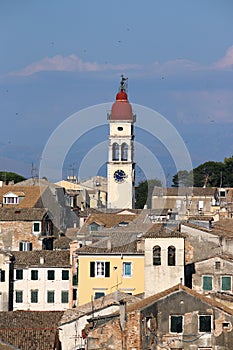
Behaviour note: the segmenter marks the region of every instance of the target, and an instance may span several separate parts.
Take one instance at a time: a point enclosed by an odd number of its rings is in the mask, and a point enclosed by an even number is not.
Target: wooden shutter
[[[105,277],[110,277],[110,262],[105,262]]]
[[[93,262],[90,262],[90,277],[95,277],[95,262],[91,261]]]

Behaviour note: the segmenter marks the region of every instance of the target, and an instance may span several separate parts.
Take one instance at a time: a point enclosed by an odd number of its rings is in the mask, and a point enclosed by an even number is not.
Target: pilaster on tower
[[[108,208],[126,209],[126,208],[130,209],[134,208],[135,198],[135,192],[134,188],[135,178],[134,147],[134,124],[136,120],[136,116],[133,114],[132,107],[128,100],[127,89],[128,78],[121,76],[120,88],[116,96],[116,101],[112,104],[111,112],[108,116],[109,122],[109,139],[108,162],[107,168],[108,178]]]

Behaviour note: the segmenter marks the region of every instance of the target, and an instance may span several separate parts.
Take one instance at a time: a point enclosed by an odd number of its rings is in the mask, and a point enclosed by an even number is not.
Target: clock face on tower
[[[114,180],[119,183],[125,182],[124,181],[127,176],[126,173],[122,170],[116,170],[114,173]]]

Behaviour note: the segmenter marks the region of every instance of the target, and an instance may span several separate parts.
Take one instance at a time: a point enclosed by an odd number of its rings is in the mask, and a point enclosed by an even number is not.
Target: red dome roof
[[[127,93],[125,91],[121,91],[119,92],[118,92],[116,96],[116,100],[128,100]]]
[[[117,100],[112,106],[110,120],[118,120],[133,121],[133,114],[131,104],[127,101],[129,100]]]

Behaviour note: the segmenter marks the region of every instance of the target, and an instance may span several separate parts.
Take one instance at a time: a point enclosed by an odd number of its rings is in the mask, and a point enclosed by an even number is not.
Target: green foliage
[[[9,172],[1,171],[0,174],[0,181],[4,181],[7,185],[9,182],[10,181],[14,181],[14,183],[15,183],[26,180],[26,178],[18,174],[13,172]]]
[[[145,205],[146,204],[148,208],[151,208],[152,194],[154,187],[157,186],[162,187],[162,184],[160,180],[156,179],[150,179],[152,180],[144,181],[140,182],[138,186],[136,187],[135,194],[136,203],[135,206],[136,209],[143,209]]]
[[[182,171],[178,171],[178,173],[173,176],[173,187],[191,187],[193,183],[193,173],[192,171],[188,172],[187,170],[180,170]]]
[[[173,187],[185,187],[192,186],[192,176],[193,178],[193,187],[233,187],[233,155],[232,157],[224,159],[224,162],[218,162],[210,161],[206,162],[195,168],[190,172],[183,170],[176,173],[173,177]]]

